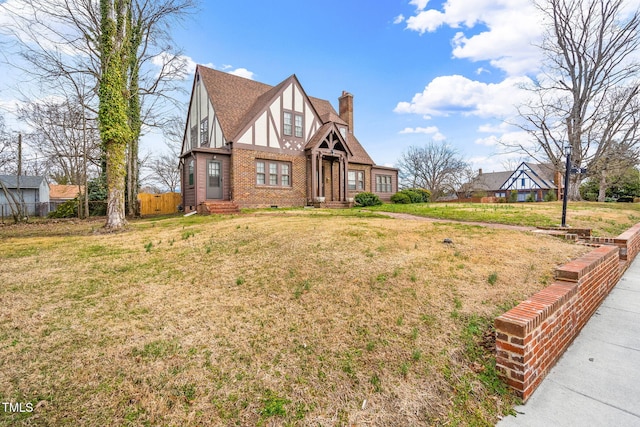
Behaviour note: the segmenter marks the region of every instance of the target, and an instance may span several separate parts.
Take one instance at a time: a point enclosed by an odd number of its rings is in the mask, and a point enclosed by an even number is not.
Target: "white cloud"
[[[206,64],[200,64],[209,68],[216,69],[227,72],[230,74],[249,79],[254,79],[255,74],[245,68],[238,68],[231,70],[233,66],[226,64],[220,67],[216,67],[213,63],[208,63]],[[182,79],[188,79],[189,77],[194,75],[196,67],[199,63],[188,56],[185,55],[177,57],[176,68],[180,63],[180,66],[184,67],[185,73],[183,73]],[[168,54],[164,53],[157,56],[152,59],[152,63],[158,67],[162,66],[163,62],[167,60]]]
[[[429,0],[412,0],[408,3],[417,7],[415,8],[418,10],[424,10],[424,9],[428,3]]]
[[[433,10],[422,11],[416,15],[406,19],[407,28],[411,30],[417,31],[421,34],[428,32],[433,32],[445,23],[445,15],[439,11],[431,9]]]
[[[254,76],[254,73],[250,71],[245,68],[238,68],[234,70],[229,72],[229,74],[235,75],[241,77],[242,77],[253,80]]]
[[[432,135],[431,139],[434,141],[443,141],[447,138],[439,131],[438,127],[434,126],[430,126],[428,127],[424,127],[408,128],[410,127],[405,128],[398,133],[403,134],[423,134]]]
[[[474,81],[459,75],[451,76],[441,76],[434,79],[426,86],[423,92],[415,94],[411,101],[398,103],[394,111],[398,113],[411,113],[432,116],[448,116],[453,114],[470,115],[496,118],[510,116],[514,111],[514,105],[518,104],[527,94],[520,87],[530,81],[527,77],[508,78],[499,83],[485,83]]]
[[[400,14],[394,19],[393,24],[399,24],[405,21],[405,19],[404,15]]]
[[[444,25],[454,28],[466,27],[466,31],[480,24],[487,28],[486,30],[469,36],[465,34],[464,30],[457,33],[452,40],[453,49],[452,53],[455,58],[477,61],[489,61],[495,67],[499,68],[511,76],[536,69],[540,62],[540,50],[534,46],[540,40],[543,31],[537,10],[529,0],[477,0],[471,3],[467,0],[447,0],[441,10],[433,9],[426,9],[426,2],[413,1],[409,4],[425,3],[423,8],[419,7],[416,14],[406,19],[406,28],[420,33],[433,32]]]
[[[77,20],[83,25],[91,27],[85,8],[74,2],[59,0],[52,0],[45,2],[27,2],[19,0],[0,1],[0,34],[11,39],[17,39],[20,43],[61,55],[74,56],[87,56],[89,52],[85,42],[85,37],[73,22]]]
[[[410,128],[408,127],[404,129],[399,132],[401,134],[413,134],[417,133],[430,134],[438,132],[438,128],[435,126],[431,126],[426,128],[422,127]]]

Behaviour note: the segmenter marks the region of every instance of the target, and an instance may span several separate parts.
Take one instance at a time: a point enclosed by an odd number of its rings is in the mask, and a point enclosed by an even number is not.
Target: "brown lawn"
[[[352,211],[346,214],[285,211],[280,214],[177,218],[134,221],[127,232],[111,235],[92,233],[101,222],[66,222],[0,228],[0,396],[4,402],[30,402],[36,410],[18,415],[0,411],[0,425],[213,425],[386,426],[464,424],[491,425],[515,403],[495,375],[491,353],[479,346],[492,318],[551,282],[554,268],[589,250],[553,237],[508,230],[371,217]]]

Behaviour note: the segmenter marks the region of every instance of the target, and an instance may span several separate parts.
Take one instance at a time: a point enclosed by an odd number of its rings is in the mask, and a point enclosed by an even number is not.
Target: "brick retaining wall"
[[[554,283],[499,317],[495,319],[496,339],[496,364],[505,381],[525,401],[527,400],[551,368],[561,356],[617,282],[626,267],[640,250],[640,223],[614,239],[602,239],[603,246],[597,248],[577,260],[572,261],[557,269]]]

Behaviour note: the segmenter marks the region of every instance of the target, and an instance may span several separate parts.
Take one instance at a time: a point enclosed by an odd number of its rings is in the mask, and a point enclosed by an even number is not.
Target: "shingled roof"
[[[38,189],[46,178],[39,176],[26,176],[22,175],[19,177],[20,185],[20,189]],[[16,189],[18,185],[18,177],[15,175],[0,175],[0,179],[5,185],[9,189]]]
[[[517,169],[513,171],[506,171],[487,173],[482,173],[475,177],[471,184],[472,191],[496,191],[502,189],[510,178],[516,173]],[[530,171],[524,171],[540,188],[553,189],[558,188],[554,182],[555,169],[551,163],[545,164],[540,164],[524,162]]]
[[[224,135],[228,140],[233,141],[239,137],[239,133],[252,121],[261,110],[267,108],[273,98],[286,86],[297,79],[295,75],[291,75],[276,86],[272,86],[203,66],[198,64],[196,73],[202,80],[212,103]],[[313,97],[307,97],[324,125],[332,122],[343,125],[348,125],[339,115],[329,101]],[[347,142],[353,154],[350,162],[374,165],[373,161],[353,134],[349,134]]]
[[[242,125],[242,120],[252,108],[258,99],[273,88],[272,86],[237,76],[198,65],[196,73],[200,76],[208,93],[210,99],[213,104],[214,108],[225,138],[230,139],[235,138]]]

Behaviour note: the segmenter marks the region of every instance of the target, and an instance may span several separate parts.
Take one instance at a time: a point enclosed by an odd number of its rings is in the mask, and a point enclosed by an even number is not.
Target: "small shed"
[[[67,185],[49,184],[50,211],[54,211],[62,204],[70,200],[72,200],[84,193],[84,186],[78,185]]]
[[[8,191],[13,197],[7,196],[0,185],[0,212],[5,216],[11,215],[11,207],[14,198],[23,205],[24,210],[28,215],[35,216],[46,216],[49,211],[49,187],[44,177],[38,176],[32,176],[0,175],[0,179]]]

